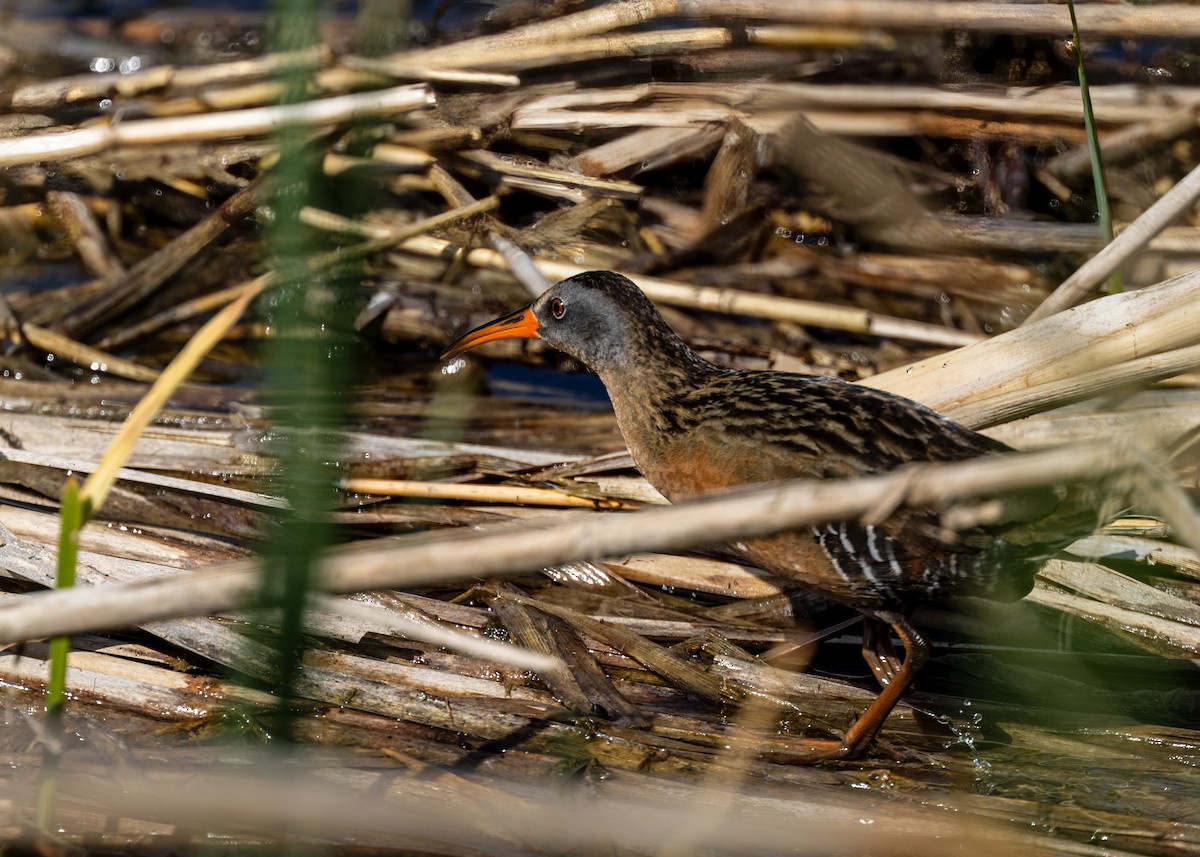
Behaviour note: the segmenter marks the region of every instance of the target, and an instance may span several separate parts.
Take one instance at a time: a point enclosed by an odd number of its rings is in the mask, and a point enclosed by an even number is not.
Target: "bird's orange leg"
[[[900,659],[893,646],[887,624],[870,617],[865,617],[862,635],[862,655],[875,676],[880,686],[885,687],[894,680],[900,668]]]
[[[902,642],[905,650],[904,661],[890,678],[878,696],[847,731],[840,742],[805,742],[810,747],[795,754],[778,754],[778,762],[807,763],[828,760],[857,758],[867,751],[884,722],[930,656],[928,644],[920,632],[901,614],[887,611],[878,611],[868,618],[869,623],[874,620],[890,625]]]

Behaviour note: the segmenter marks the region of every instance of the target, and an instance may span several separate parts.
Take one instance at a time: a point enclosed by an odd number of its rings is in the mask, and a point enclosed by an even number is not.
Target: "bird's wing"
[[[769,373],[730,373],[689,394],[688,411],[704,424],[704,456],[720,462],[718,469],[730,475],[730,485],[793,479],[846,478],[888,472],[911,462],[963,460],[1011,450],[907,399],[838,381]],[[1027,592],[1037,567],[1064,546],[1102,523],[1095,485],[1050,485],[941,508],[900,508],[871,531],[857,522],[845,522],[838,535],[856,549],[868,549],[883,534],[898,562],[914,575],[964,575],[974,579],[981,594],[999,598],[1019,597]]]

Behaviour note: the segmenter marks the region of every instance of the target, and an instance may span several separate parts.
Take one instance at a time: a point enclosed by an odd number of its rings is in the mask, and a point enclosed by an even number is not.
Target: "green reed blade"
[[[1084,115],[1085,129],[1088,141],[1088,147],[1101,232],[1106,245],[1112,242],[1114,235],[1112,218],[1103,163],[1088,82],[1085,69],[1081,39],[1073,0],[1066,0],[1071,18],[1074,47]],[[1123,290],[1122,279],[1119,271],[1114,273],[1110,279],[1110,290],[1115,293]]]

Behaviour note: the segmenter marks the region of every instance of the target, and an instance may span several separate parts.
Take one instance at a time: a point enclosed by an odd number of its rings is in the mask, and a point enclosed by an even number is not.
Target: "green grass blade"
[[[354,299],[361,275],[357,256],[351,266],[326,265],[313,246],[318,241],[299,218],[304,206],[335,207],[345,215],[347,205],[363,204],[357,181],[344,175],[333,188],[319,170],[307,130],[284,127],[277,134],[281,154],[273,171],[279,189],[270,203],[275,216],[267,239],[278,284],[267,310],[274,335],[267,344],[265,398],[280,429],[273,453],[282,464],[282,492],[290,505],[265,556],[259,591],[259,604],[277,610],[278,630],[273,692],[278,700],[268,731],[285,744],[291,739],[294,712],[292,702],[307,645],[303,619],[314,580],[313,561],[334,537],[323,519],[334,500],[352,379],[355,337],[353,329]],[[310,0],[281,0],[274,9],[274,48],[281,51],[300,50],[317,43],[317,14],[320,6]],[[285,72],[285,103],[307,98],[310,71],[296,67]]]
[[[1114,234],[1104,169],[1090,92],[1085,70],[1081,39],[1073,0],[1068,0],[1067,4],[1070,12],[1076,60],[1092,174],[1101,231],[1106,245],[1112,242]],[[1119,271],[1114,273],[1110,279],[1110,292],[1119,292],[1123,290],[1122,279]]]
[[[66,675],[70,642],[68,637],[54,637],[50,643],[48,680],[46,692],[46,741],[43,747],[43,763],[38,803],[38,822],[41,827],[48,828],[53,818],[57,785],[58,764],[61,751],[62,715],[66,697]],[[87,516],[86,503],[82,500],[78,481],[74,477],[67,479],[62,499],[60,517],[61,526],[56,571],[56,589],[71,588],[75,582],[79,536]]]

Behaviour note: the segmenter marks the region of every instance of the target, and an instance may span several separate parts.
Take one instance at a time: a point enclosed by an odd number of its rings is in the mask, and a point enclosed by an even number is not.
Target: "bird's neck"
[[[684,416],[685,402],[687,395],[726,371],[704,360],[677,338],[672,337],[673,341],[642,351],[616,366],[602,367],[597,371],[609,394],[621,432],[637,464],[645,472],[651,458],[659,455],[683,432],[680,417]]]

